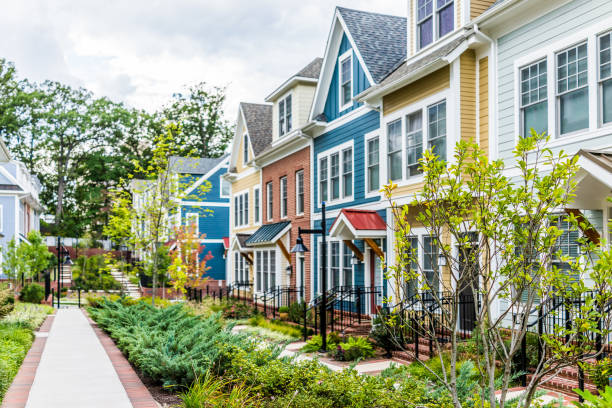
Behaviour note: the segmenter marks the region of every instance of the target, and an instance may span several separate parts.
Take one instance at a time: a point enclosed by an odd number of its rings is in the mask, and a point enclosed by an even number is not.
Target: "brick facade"
[[[264,224],[274,223],[287,220],[291,221],[290,241],[289,250],[295,245],[298,234],[298,228],[310,228],[310,147],[306,147],[262,168],[262,219]],[[303,169],[304,179],[304,211],[302,215],[296,215],[296,173]],[[281,218],[280,178],[287,176],[287,218]],[[310,285],[310,257],[306,255],[304,261],[304,281],[307,301],[309,301]],[[268,208],[267,185],[272,181],[273,199],[272,219],[268,218]],[[291,253],[291,262],[294,272],[291,277],[291,286],[295,285],[298,270],[297,259],[297,254]],[[302,235],[304,243],[311,251],[310,235]]]

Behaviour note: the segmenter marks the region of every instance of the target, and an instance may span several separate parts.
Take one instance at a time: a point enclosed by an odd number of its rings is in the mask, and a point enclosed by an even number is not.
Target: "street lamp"
[[[322,340],[322,346],[320,352],[327,352],[326,325],[327,289],[327,262],[326,239],[326,205],[324,201],[321,206],[322,212],[321,229],[306,229],[298,228],[298,237],[296,240],[296,244],[291,251],[293,253],[303,253],[308,252],[308,248],[303,244],[303,240],[300,234],[321,234],[322,238],[321,253],[322,265],[321,272],[322,302],[320,312],[320,328]]]

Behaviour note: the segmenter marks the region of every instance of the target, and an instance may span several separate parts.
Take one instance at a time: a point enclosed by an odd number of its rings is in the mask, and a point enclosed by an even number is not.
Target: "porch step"
[[[577,373],[575,378],[563,376],[561,374],[553,378],[546,380],[539,385],[539,387],[555,391],[561,392],[575,398],[578,396],[573,390],[579,388],[577,377]],[[597,387],[593,384],[585,380],[584,389],[589,391],[592,393],[597,393]],[[529,382],[533,376],[532,374],[527,374],[527,382]]]

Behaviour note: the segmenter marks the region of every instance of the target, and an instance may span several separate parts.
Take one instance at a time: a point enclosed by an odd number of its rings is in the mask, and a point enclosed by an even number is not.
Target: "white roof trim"
[[[221,161],[205,174],[202,176],[194,183],[184,192],[185,195],[190,194],[194,190],[206,180],[220,169],[224,167],[228,167],[229,161],[229,156]],[[221,178],[222,174],[220,177]]]
[[[594,178],[612,190],[612,173],[608,170],[600,166],[594,162],[588,159],[583,156],[580,156],[577,163],[581,168],[587,172]]]

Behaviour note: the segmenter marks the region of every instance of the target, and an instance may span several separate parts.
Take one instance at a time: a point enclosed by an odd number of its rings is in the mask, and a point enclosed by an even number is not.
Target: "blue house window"
[[[223,178],[221,178],[221,191],[220,196],[226,198],[230,196],[230,183],[226,180]]]
[[[379,163],[380,159],[379,154],[379,140],[378,136],[368,140],[367,145],[367,152],[368,186],[368,192],[378,191],[379,187],[379,173],[380,169]]]
[[[352,50],[349,50],[348,52],[342,55],[339,59],[339,74],[340,96],[340,111],[344,110],[352,105],[352,94],[353,90],[352,88],[353,84],[352,71]]]

